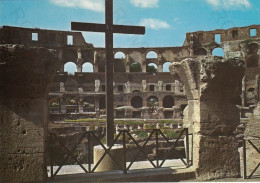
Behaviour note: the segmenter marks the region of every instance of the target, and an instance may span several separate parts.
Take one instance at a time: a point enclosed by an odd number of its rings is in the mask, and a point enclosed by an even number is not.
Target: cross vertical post
[[[113,48],[113,0],[105,0],[105,16],[106,14],[105,22],[107,27],[105,36],[106,54],[106,68],[105,72],[106,76],[106,113],[107,121],[106,125],[107,131],[106,138],[107,146],[111,146],[113,145],[114,137],[114,105],[113,84],[113,72],[114,66],[113,61],[114,63]]]
[[[71,29],[74,30],[82,31],[101,32],[105,32],[106,59],[106,68],[105,72],[106,78],[106,116],[107,120],[106,129],[106,142],[108,146],[112,146],[114,141],[114,106],[113,83],[114,58],[113,51],[113,33],[128,34],[141,34],[141,35],[145,34],[145,27],[141,26],[118,25],[113,25],[113,0],[105,0],[105,24],[88,23],[78,22],[71,22]]]

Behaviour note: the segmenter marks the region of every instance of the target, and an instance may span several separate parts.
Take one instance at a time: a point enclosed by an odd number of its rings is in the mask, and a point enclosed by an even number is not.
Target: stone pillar
[[[65,102],[63,98],[61,98],[60,103],[60,105],[61,113],[65,114],[66,113],[66,109]]]
[[[142,80],[142,84],[143,92],[146,92],[147,90],[147,84],[146,80]]]
[[[130,73],[130,64],[131,66],[130,61],[130,57],[128,53],[126,56],[126,64],[125,65],[126,73]]]
[[[225,60],[219,57],[205,57],[200,59],[186,59],[179,63],[173,63],[171,70],[172,74],[178,73],[185,86],[186,93],[188,100],[188,105],[185,110],[184,127],[189,127],[190,132],[193,132],[194,140],[193,149],[194,155],[193,163],[196,171],[196,175],[198,179],[205,180],[234,177],[240,177],[240,164],[237,141],[233,133],[240,122],[239,109],[229,101],[237,97],[241,94],[241,83],[245,70],[243,65],[243,61],[234,59]]]
[[[63,93],[65,92],[65,87],[64,82],[60,82],[60,92]]]
[[[84,112],[83,105],[84,101],[83,98],[80,97],[78,102],[79,110],[79,114],[85,113]]]
[[[146,60],[146,55],[144,54],[141,55],[142,59],[142,72],[145,73],[146,73],[146,63],[147,65]]]
[[[48,103],[47,98],[49,86],[54,77],[58,64],[58,56],[54,50],[18,45],[0,45],[0,57],[4,63],[0,65],[0,151],[0,182],[45,182],[47,174],[46,167],[46,145],[47,133],[48,111]]]
[[[99,92],[100,88],[100,80],[95,80],[95,92]]]
[[[99,105],[99,96],[95,96],[94,101],[95,99],[94,103],[95,101],[95,107],[96,117],[98,120],[100,116]]]
[[[97,53],[98,55],[97,51],[94,51],[94,72],[98,72],[98,58]]]
[[[77,62],[77,72],[82,72],[82,65],[84,61],[82,58],[82,54],[81,49],[78,49],[77,52],[77,57],[78,55]]]
[[[126,92],[127,93],[131,93],[131,88],[129,80],[126,84],[125,82]]]
[[[158,91],[161,92],[163,91],[163,81],[158,81]]]
[[[174,83],[175,89],[175,94],[179,94],[180,92],[180,86],[179,88],[180,82],[177,80],[176,79]]]

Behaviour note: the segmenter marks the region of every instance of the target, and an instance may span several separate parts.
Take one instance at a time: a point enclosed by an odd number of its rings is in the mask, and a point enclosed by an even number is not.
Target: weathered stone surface
[[[239,96],[241,92],[241,83],[244,73],[243,61],[235,59],[223,59],[220,57],[201,57],[203,58],[191,59],[186,59],[179,63],[174,63],[171,67],[171,74],[178,74],[185,86],[185,92],[189,100],[188,105],[184,111],[184,127],[188,127],[190,132],[193,132],[194,138],[193,140],[194,144],[194,165],[196,169],[197,179],[206,180],[229,177],[236,177],[240,176],[240,169],[238,148],[238,144],[233,133],[240,121],[239,112],[238,108],[232,103],[233,99]]]
[[[42,48],[33,47],[18,45],[0,45],[0,57],[1,61],[0,70],[0,144],[0,182],[43,182],[47,175],[46,171],[45,156],[46,149],[45,145],[48,114],[47,105],[47,98],[48,86],[52,79],[53,79],[57,63],[57,57],[55,51]]]

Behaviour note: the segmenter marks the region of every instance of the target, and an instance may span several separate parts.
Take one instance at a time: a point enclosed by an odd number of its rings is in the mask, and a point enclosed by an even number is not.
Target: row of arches
[[[67,62],[64,66],[64,72],[68,72],[69,74],[73,74],[78,71],[77,65],[73,62]],[[93,73],[94,71],[94,67],[92,63],[88,62],[87,62],[83,64],[81,70],[82,72]],[[140,63],[136,62],[130,65],[130,72],[142,72],[142,67]],[[148,73],[149,72],[158,72],[158,68],[157,64],[153,63],[149,63],[151,64],[148,64],[146,69]],[[172,62],[167,62],[163,64],[163,69],[162,67],[163,72],[170,72],[169,67],[171,63]],[[115,72],[120,72],[115,66],[114,71]]]
[[[135,108],[139,108],[143,107],[143,98],[139,96],[134,96],[131,100],[131,106]],[[168,95],[169,96],[165,96],[162,102],[163,102],[163,107],[166,108],[171,108],[175,105],[174,98],[172,96]],[[147,106],[148,107],[158,107],[159,105],[159,101],[157,97],[156,96],[152,96],[150,97],[146,100]]]
[[[154,51],[149,51],[146,55],[146,59],[154,59],[158,58],[158,54]],[[125,59],[126,57],[125,53],[121,51],[119,51],[115,53],[114,56],[115,59]]]
[[[218,48],[214,48],[212,51],[212,55],[215,56],[219,56],[224,57],[224,50],[220,47],[216,47]],[[204,48],[199,48],[194,51],[194,55],[207,55],[208,53],[206,49]]]

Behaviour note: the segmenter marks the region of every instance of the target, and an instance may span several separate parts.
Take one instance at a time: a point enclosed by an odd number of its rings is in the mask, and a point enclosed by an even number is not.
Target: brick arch
[[[156,53],[156,57],[155,58],[149,58],[151,59],[157,59],[159,54],[160,53],[156,50],[152,49],[148,49],[145,53],[145,58],[148,59],[150,59],[147,57],[149,53],[154,53],[152,52]]]
[[[135,96],[131,98],[131,106],[135,108],[139,108],[143,107],[143,98],[139,96]]]
[[[153,107],[153,105],[158,106],[159,106],[159,98],[153,95],[149,96],[146,100],[148,108],[149,107]]]
[[[194,55],[207,55],[207,50],[205,48],[201,47],[194,50]]]
[[[121,50],[116,50],[118,51],[114,51],[114,58],[117,59],[126,59],[127,52],[126,54],[125,52]],[[118,54],[119,53],[123,53],[124,55],[124,57],[122,58],[116,58],[116,54]]]
[[[64,72],[67,72],[71,74],[75,74],[75,72],[77,72],[78,67],[77,63],[72,61],[67,61],[69,62],[64,63],[63,68],[64,68]]]
[[[168,95],[164,97],[163,100],[163,107],[166,108],[172,108],[175,104],[175,102],[173,96],[169,95]]]
[[[88,72],[93,73],[94,71],[94,67],[93,63],[89,62],[84,62],[82,65],[82,72]]]

